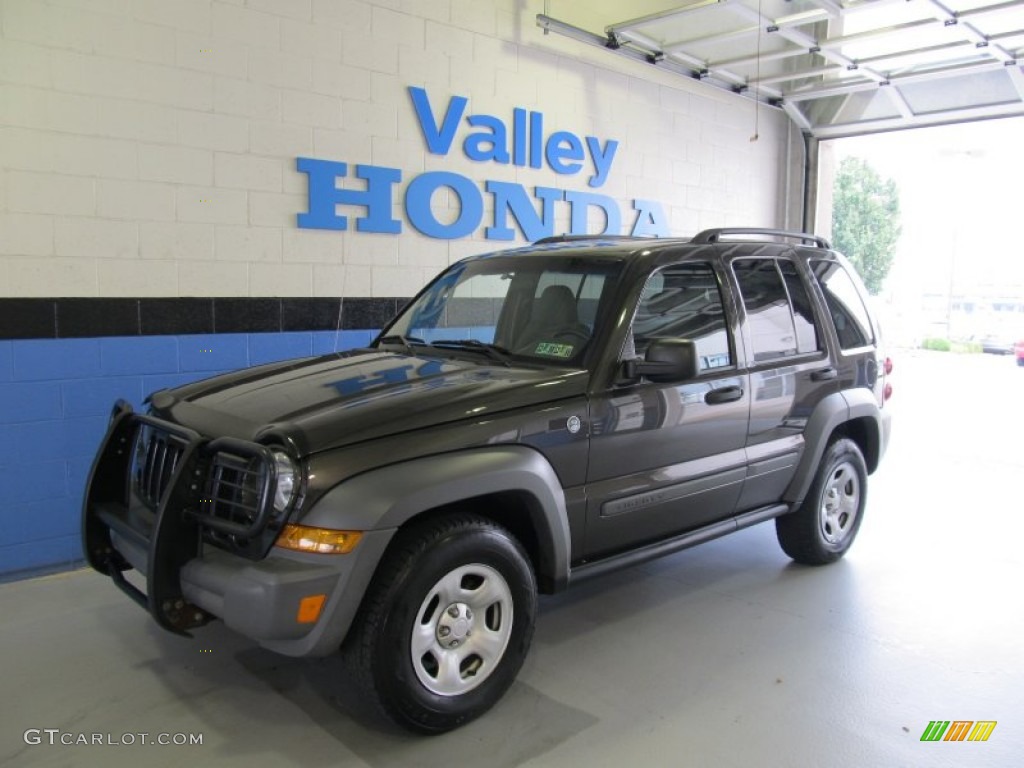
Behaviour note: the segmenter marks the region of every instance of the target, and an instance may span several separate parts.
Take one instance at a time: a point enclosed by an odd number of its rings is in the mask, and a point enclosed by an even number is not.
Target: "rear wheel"
[[[434,520],[399,532],[381,565],[342,651],[364,696],[377,704],[384,714],[407,729],[431,734],[463,725],[489,709],[507,691],[522,664],[532,638],[537,603],[535,578],[521,545],[506,529],[482,517],[461,515]]]
[[[799,563],[817,565],[830,563],[842,557],[852,544],[860,527],[866,500],[867,480],[866,464],[859,448],[851,439],[839,438],[830,443],[823,455],[810,490],[802,505],[793,513],[776,518],[776,529],[778,541],[786,554]]]

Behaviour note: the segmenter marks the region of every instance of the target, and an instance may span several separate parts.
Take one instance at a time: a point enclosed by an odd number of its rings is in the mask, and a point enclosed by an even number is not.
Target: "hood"
[[[582,395],[586,391],[587,372],[574,369],[505,367],[475,356],[439,357],[364,350],[354,353],[299,360],[248,369],[154,394],[151,399],[155,413],[208,435],[229,436],[249,440],[274,439],[292,443],[301,455],[394,434],[525,407]]]

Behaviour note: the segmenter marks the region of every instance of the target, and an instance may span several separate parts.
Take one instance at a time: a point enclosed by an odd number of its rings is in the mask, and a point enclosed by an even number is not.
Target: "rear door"
[[[771,255],[730,258],[730,270],[743,305],[743,329],[751,391],[749,432],[746,443],[748,464],[746,481],[737,511],[745,511],[776,502],[781,498],[795,471],[804,446],[804,430],[815,407],[827,395],[838,390],[837,370],[830,365],[825,342],[811,302],[807,276],[789,249],[778,247]]]
[[[733,514],[745,478],[745,446],[750,398],[747,377],[737,369],[732,309],[723,299],[721,267],[710,259],[669,265],[653,273],[642,292],[622,359],[642,358],[648,344],[657,338],[683,338],[695,341],[700,363],[700,375],[692,381],[668,384],[645,381],[621,385],[593,398],[591,408],[592,439],[587,481],[586,557],[598,557],[692,529]]]

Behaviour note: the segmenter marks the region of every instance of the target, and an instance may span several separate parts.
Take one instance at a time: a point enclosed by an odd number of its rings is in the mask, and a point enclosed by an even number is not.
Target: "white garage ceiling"
[[[537,22],[544,29],[566,35],[783,108],[804,133],[820,139],[1024,114],[1024,0],[705,0],[607,24],[603,30],[590,30],[542,13]]]

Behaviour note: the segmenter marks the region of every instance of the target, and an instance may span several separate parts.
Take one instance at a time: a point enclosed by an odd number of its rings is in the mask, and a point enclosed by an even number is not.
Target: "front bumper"
[[[190,561],[181,569],[181,587],[185,599],[224,621],[228,627],[256,641],[264,647],[289,656],[322,656],[335,652],[343,641],[378,561],[394,531],[374,531],[364,534],[356,550],[346,555],[321,555],[276,551],[262,561],[250,562],[225,552],[209,549],[201,557]],[[315,623],[304,623],[299,620],[299,607],[304,596],[327,595],[324,607]]]
[[[149,416],[135,415],[126,404],[116,411],[89,478],[83,512],[83,542],[88,562],[149,611],[159,625],[180,635],[215,618],[266,647],[286,655],[323,655],[335,651],[342,641],[378,561],[394,531],[384,530],[366,532],[355,551],[342,555],[302,553],[271,547],[264,557],[243,556],[204,542],[204,527],[222,524],[201,514],[203,483],[195,481],[208,467],[210,441],[193,432]],[[133,492],[132,458],[136,433],[143,426],[176,434],[183,445],[154,510],[141,503]],[[299,614],[302,598],[325,595],[323,607],[314,621]],[[134,568],[144,577],[145,585],[137,588],[123,573]],[[268,533],[254,528],[253,535]]]
[[[223,620],[226,626],[270,649],[288,656],[321,656],[335,652],[345,637],[373,571],[394,531],[366,532],[355,551],[346,555],[307,554],[274,549],[265,559],[254,562],[211,547],[205,547],[201,555],[186,562],[180,570],[181,606],[176,609],[181,613],[191,612],[197,623],[205,623],[211,616]],[[142,574],[148,572],[148,553],[112,532],[112,546]],[[309,623],[299,621],[299,608],[304,597],[326,595],[326,601],[317,621]]]

